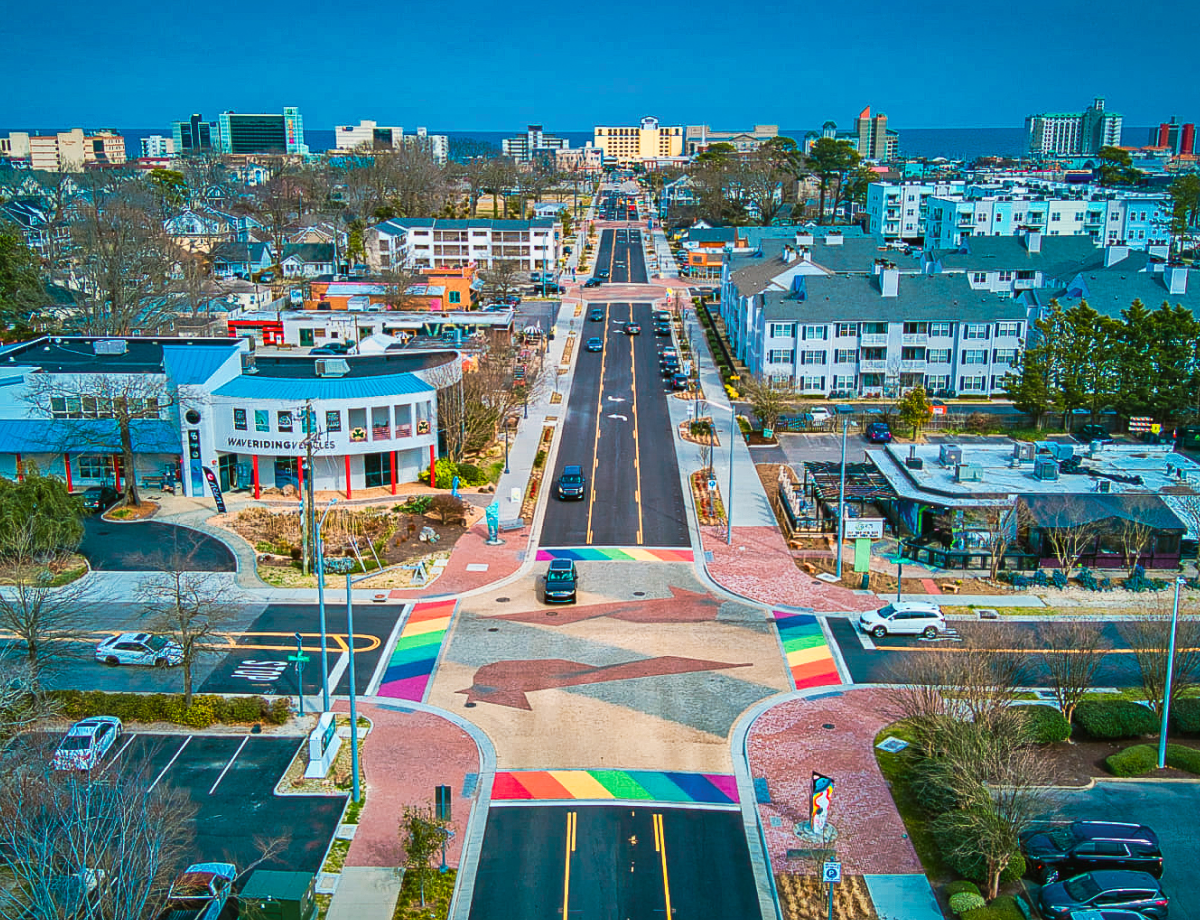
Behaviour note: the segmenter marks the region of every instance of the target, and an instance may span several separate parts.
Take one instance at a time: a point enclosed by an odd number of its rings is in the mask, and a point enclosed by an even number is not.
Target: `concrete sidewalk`
[[[347,866],[343,870],[326,915],[326,920],[391,920],[402,887],[403,869],[356,866]]]

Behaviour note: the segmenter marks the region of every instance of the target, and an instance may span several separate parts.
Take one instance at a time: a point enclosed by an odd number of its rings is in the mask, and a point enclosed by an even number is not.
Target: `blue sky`
[[[284,105],[299,105],[308,129],[367,119],[411,128],[421,124],[443,130],[515,130],[537,121],[551,130],[589,130],[593,124],[630,124],[649,113],[668,123],[706,123],[721,130],[771,122],[787,128],[815,128],[829,118],[846,127],[864,106],[886,112],[894,127],[1020,126],[1027,113],[1081,110],[1098,94],[1131,125],[1154,125],[1176,113],[1185,121],[1200,121],[1200,60],[1193,40],[1200,31],[1200,4],[1192,2],[1088,0],[988,4],[875,2],[799,4],[701,0],[668,4],[619,0],[607,4],[480,0],[332,3],[309,0],[214,0],[192,4],[121,6],[75,0],[8,3],[0,29],[8,61],[0,115],[2,126],[166,127],[191,113],[280,111]]]

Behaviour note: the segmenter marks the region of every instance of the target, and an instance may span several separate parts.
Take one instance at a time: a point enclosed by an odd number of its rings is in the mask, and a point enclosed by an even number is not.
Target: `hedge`
[[[1119,777],[1140,776],[1157,768],[1158,758],[1157,746],[1148,744],[1133,745],[1107,758],[1106,763],[1110,772]],[[1200,775],[1200,750],[1176,744],[1167,744],[1165,764],[1173,768]]]
[[[465,462],[457,464],[446,458],[438,458],[435,463],[435,469],[438,488],[450,489],[453,483],[453,479],[457,474],[461,485],[472,486],[484,485],[489,481],[486,474],[477,465]],[[429,480],[429,470],[427,466],[418,473],[418,480],[423,483],[428,484]]]
[[[964,877],[980,883],[986,882],[986,861],[978,854],[966,854],[956,850],[957,841],[947,840],[942,850],[946,863],[956,872]],[[1013,853],[1006,867],[1002,872],[1000,878],[1001,883],[1013,882],[1022,878],[1026,870],[1026,860],[1019,851]]]
[[[1189,697],[1173,701],[1171,705],[1170,717],[1172,725],[1175,731],[1189,733],[1200,733],[1200,698]]]
[[[1074,722],[1094,739],[1113,739],[1134,738],[1154,733],[1159,729],[1158,719],[1150,709],[1134,702],[1123,700],[1091,700],[1080,702],[1074,713]]]
[[[286,723],[290,717],[290,701],[284,697],[269,699],[260,696],[228,697],[209,695],[194,695],[190,707],[184,708],[182,694],[107,693],[98,691],[58,690],[47,695],[60,706],[63,715],[75,720],[95,715],[113,715],[125,722],[168,722],[201,729],[214,724],[237,724],[264,723],[278,725]]]
[[[1005,894],[994,899],[991,903],[984,907],[969,911],[962,915],[962,920],[1025,920],[1028,915],[1019,908],[1014,897]]]
[[[986,907],[987,901],[981,894],[965,891],[950,895],[949,906],[954,915],[961,915],[980,908]]]
[[[947,883],[944,887],[944,892],[948,898],[960,893],[972,893],[977,895],[981,894],[979,887],[976,883],[968,880],[957,880]]]
[[[1166,754],[1166,762],[1168,766],[1188,772],[1200,775],[1200,750],[1180,745],[1168,744]]]
[[[1065,741],[1071,736],[1071,725],[1056,707],[1045,705],[1035,705],[1020,708],[1027,718],[1027,725],[1034,743],[1045,744]]]

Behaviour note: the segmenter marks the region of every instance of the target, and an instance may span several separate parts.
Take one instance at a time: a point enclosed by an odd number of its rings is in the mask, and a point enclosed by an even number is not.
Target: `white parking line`
[[[131,733],[126,736],[125,742],[120,748],[108,761],[100,772],[102,774],[107,771],[130,745],[136,736],[136,733]]]
[[[876,650],[877,647],[872,638],[865,631],[852,621],[854,633],[858,638],[863,648],[867,650]]]
[[[152,791],[182,752],[188,744],[193,736],[189,735],[155,779],[146,790],[148,794],[151,790]]]
[[[249,739],[249,734],[243,738],[241,743],[237,749],[223,769],[207,794],[212,795],[234,762],[245,746]]]

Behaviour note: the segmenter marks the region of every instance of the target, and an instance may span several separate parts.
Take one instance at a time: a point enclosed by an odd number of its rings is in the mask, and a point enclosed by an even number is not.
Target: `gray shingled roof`
[[[1036,524],[1045,528],[1068,528],[1082,524],[1103,522],[1112,519],[1142,522],[1159,531],[1185,532],[1186,526],[1158,496],[1147,493],[1072,493],[1063,494],[1028,495],[1021,497]]]
[[[963,240],[962,246],[956,249],[933,250],[931,258],[941,262],[943,271],[1032,270],[1048,271],[1049,266],[1074,263],[1083,265],[1097,255],[1103,265],[1103,250],[1098,248],[1089,236],[1042,237],[1040,252],[1034,253],[1029,251],[1024,241],[1014,236],[971,236]]]
[[[1179,304],[1190,310],[1195,316],[1200,317],[1200,272],[1188,270],[1187,291],[1181,294],[1169,294],[1163,272],[1119,272],[1119,264],[1111,269],[1082,273],[1083,288],[1074,287],[1074,279],[1068,289],[1057,295],[1059,302],[1065,309],[1083,300],[1101,314],[1117,317],[1137,299],[1150,309],[1155,309],[1164,302],[1174,305]]]

